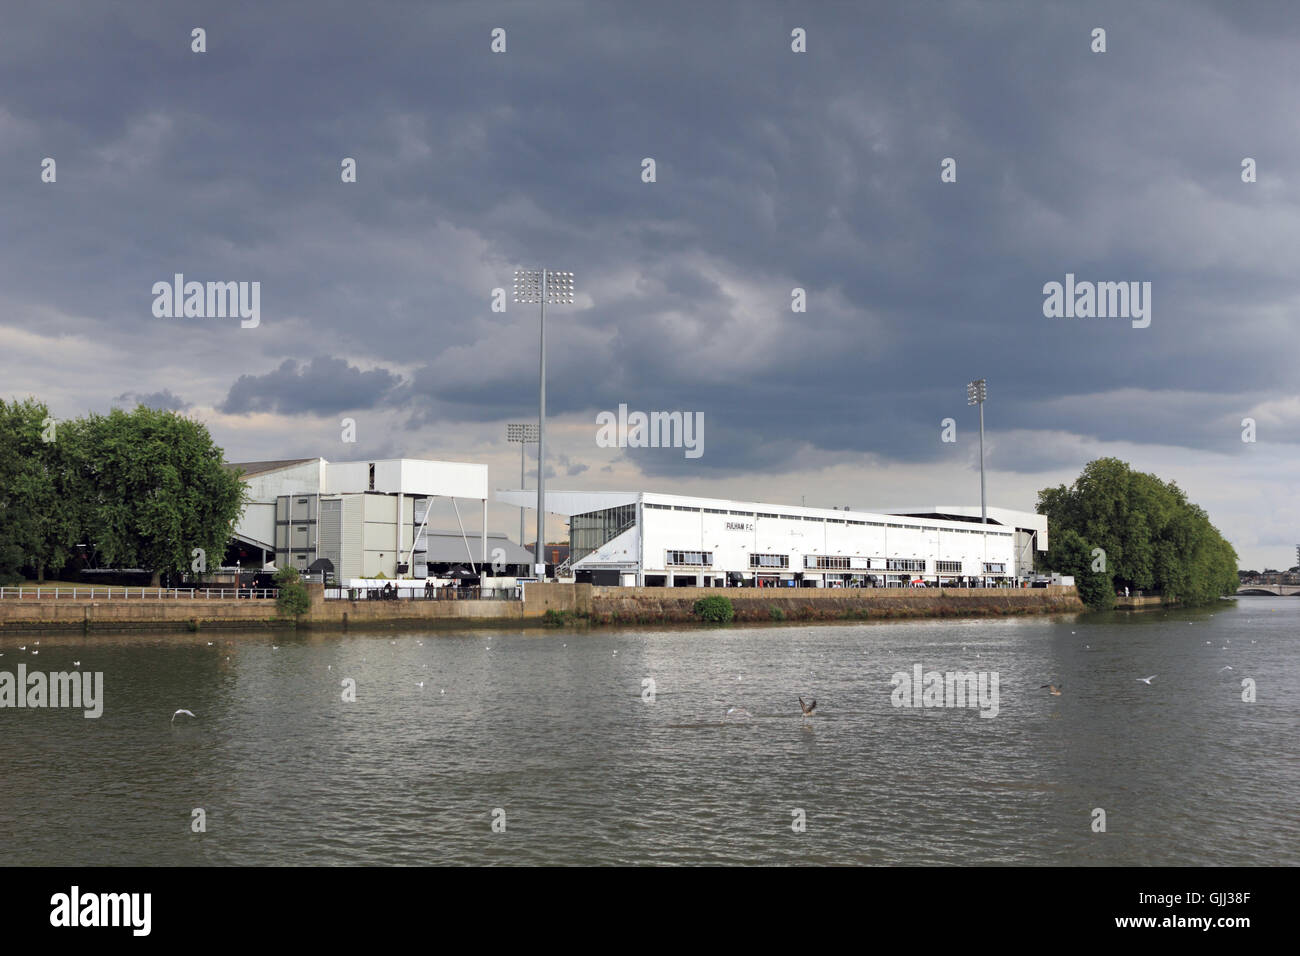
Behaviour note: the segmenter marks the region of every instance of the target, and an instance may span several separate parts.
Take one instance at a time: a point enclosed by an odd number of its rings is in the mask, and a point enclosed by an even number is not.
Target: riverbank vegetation
[[[1118,590],[1161,595],[1167,601],[1189,605],[1206,604],[1237,591],[1237,553],[1211,523],[1205,510],[1190,502],[1175,482],[1164,482],[1153,474],[1136,472],[1126,463],[1111,457],[1091,461],[1072,485],[1040,490],[1037,510],[1048,517],[1050,551],[1038,555],[1040,569],[1074,575],[1080,597],[1091,609],[1113,608]]]
[[[83,565],[145,569],[157,587],[163,572],[187,572],[221,564],[233,522],[243,510],[245,492],[242,481],[223,465],[223,453],[202,424],[176,413],[139,406],[132,412],[115,409],[109,413],[56,422],[43,402],[31,398],[0,403],[0,581],[17,581],[28,575],[42,582],[48,574]]]

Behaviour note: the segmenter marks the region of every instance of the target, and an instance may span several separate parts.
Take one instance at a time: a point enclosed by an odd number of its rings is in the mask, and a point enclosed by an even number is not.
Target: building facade
[[[547,510],[570,517],[570,555],[568,566],[578,580],[601,584],[660,586],[777,586],[836,587],[935,585],[992,585],[1022,580],[1032,573],[1032,554],[1047,547],[1045,519],[1038,515],[991,508],[989,524],[956,513],[921,516],[815,508],[648,493],[548,492]],[[501,491],[497,500],[522,505],[528,492]]]
[[[486,529],[488,474],[487,465],[410,459],[334,463],[317,458],[280,461],[236,463],[229,466],[240,471],[249,493],[249,502],[231,532],[235,541],[260,549],[264,561],[305,571],[320,558],[330,560],[336,581],[378,577],[424,577],[427,573],[430,542],[429,518],[436,513],[440,522],[453,516],[460,527],[466,561],[477,566],[492,561]],[[460,499],[478,505],[480,529],[466,533],[461,520]]]

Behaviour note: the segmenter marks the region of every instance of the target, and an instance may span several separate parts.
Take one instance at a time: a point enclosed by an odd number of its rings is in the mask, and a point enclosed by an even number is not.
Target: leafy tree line
[[[175,413],[139,406],[132,412],[118,410],[55,423],[45,403],[30,398],[8,402],[0,398],[0,579],[14,580],[27,570],[38,580],[62,570],[79,551],[97,566],[148,569],[156,586],[163,572],[189,572],[194,548],[200,548],[214,566],[224,554],[232,523],[241,513],[246,500],[243,482],[223,465],[223,453],[202,424]]]
[[[1036,511],[1048,517],[1050,551],[1040,558],[1040,567],[1075,576],[1081,598],[1092,608],[1113,608],[1117,588],[1158,592],[1168,599],[1190,604],[1204,604],[1237,591],[1237,555],[1200,507],[1188,501],[1185,493],[1173,482],[1163,482],[1154,475],[1133,471],[1128,464],[1112,457],[1091,461],[1072,485],[1041,490]]]

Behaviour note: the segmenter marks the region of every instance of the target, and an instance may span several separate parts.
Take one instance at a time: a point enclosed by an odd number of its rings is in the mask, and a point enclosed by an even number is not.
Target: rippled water
[[[445,863],[1294,864],[1300,861],[1298,710],[1300,599],[1247,598],[1218,610],[1029,619],[679,630],[400,632],[292,635],[224,632],[0,638],[0,667],[104,671],[106,708],[98,721],[69,710],[0,710],[0,840],[7,864],[441,864]],[[974,710],[894,708],[889,677],[918,663],[928,670],[998,671],[1001,713],[985,720]],[[1257,681],[1258,702],[1242,703],[1240,680]],[[206,810],[207,833],[191,833],[191,810]],[[798,695],[819,700],[814,718],[801,718]],[[357,702],[344,703],[340,681],[357,680]],[[1107,833],[1092,833],[1092,810],[1106,811]],[[754,715],[740,722],[722,722],[733,704]],[[1038,688],[1051,679],[1065,683],[1060,698]],[[791,830],[796,808],[806,815],[806,833]],[[504,810],[505,832],[492,832],[494,809]],[[643,700],[643,679],[654,680],[655,701]],[[177,707],[199,715],[168,724]]]

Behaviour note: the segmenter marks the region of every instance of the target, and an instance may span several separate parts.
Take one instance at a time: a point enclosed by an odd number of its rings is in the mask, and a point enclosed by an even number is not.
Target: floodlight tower
[[[545,578],[544,541],[545,508],[544,493],[544,478],[546,356],[545,339],[545,304],[572,304],[574,300],[574,273],[540,269],[536,270],[516,270],[514,274],[514,301],[523,304],[540,303],[539,388],[538,452],[537,540],[535,547],[535,572],[539,578]]]
[[[983,405],[986,399],[987,392],[985,379],[979,379],[968,383],[968,405],[978,405],[980,421],[980,466],[981,488],[981,523],[987,523],[986,494],[984,463],[984,422]]]
[[[535,423],[508,423],[507,428],[508,441],[514,443],[521,443],[521,479],[520,486],[521,490],[525,488],[525,444],[539,442],[539,426]],[[525,544],[525,509],[521,504],[520,509],[520,531],[519,544],[522,549]]]

